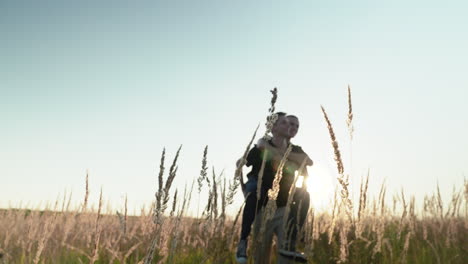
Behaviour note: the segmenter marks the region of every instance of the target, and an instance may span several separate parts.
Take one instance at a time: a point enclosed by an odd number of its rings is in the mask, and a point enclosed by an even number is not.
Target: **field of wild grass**
[[[236,171],[236,178],[228,179],[209,173],[206,165],[207,147],[202,160],[200,175],[183,193],[171,192],[172,181],[176,177],[179,149],[165,177],[165,150],[162,154],[155,200],[150,209],[142,209],[138,216],[128,216],[126,201],[121,212],[105,211],[101,192],[98,209],[90,209],[88,203],[88,189],[81,205],[77,208],[70,208],[70,199],[65,197],[45,210],[5,209],[0,211],[0,263],[188,263],[225,264],[236,263],[234,256],[240,232],[240,212],[233,216],[226,216],[226,208],[232,205],[235,193],[239,190],[240,169]],[[368,192],[369,176],[361,182],[359,202],[352,204],[348,190],[348,178],[345,174],[333,128],[324,108],[322,108],[334,151],[339,175],[339,187],[327,212],[317,212],[311,208],[297,249],[306,253],[310,263],[388,263],[429,264],[468,263],[468,182],[453,192],[451,202],[444,204],[438,188],[434,194],[427,195],[417,208],[415,198],[404,192],[389,197],[383,184],[378,197],[371,198]],[[188,218],[187,208],[192,202],[203,206],[200,218]],[[202,187],[209,189],[209,201],[193,201],[192,194],[201,192]],[[348,88],[349,107],[348,124],[352,129],[352,113],[350,92]],[[275,92],[269,113],[273,113],[276,96]],[[246,149],[250,149],[255,133]]]
[[[0,263],[201,263],[235,263],[234,254],[239,234],[239,220],[225,217],[222,213],[216,214],[213,207],[199,219],[184,217],[182,207],[179,211],[170,209],[168,213],[156,219],[154,208],[149,211],[141,210],[141,216],[129,216],[124,212],[116,214],[103,214],[100,210],[92,211],[85,208],[70,210],[64,201],[52,210],[37,211],[9,209],[0,211]],[[465,182],[464,190],[454,193],[452,203],[443,205],[439,195],[428,196],[424,201],[424,207],[416,212],[414,199],[408,199],[403,193],[389,206],[384,201],[385,189],[381,190],[381,199],[369,201],[365,198],[364,187],[359,206],[359,214],[351,222],[340,207],[338,199],[329,212],[318,214],[311,210],[304,231],[304,236],[299,246],[309,257],[309,263],[405,263],[466,263],[468,256],[468,219],[466,213],[468,190],[468,182]],[[152,254],[152,259],[148,261],[148,254]]]

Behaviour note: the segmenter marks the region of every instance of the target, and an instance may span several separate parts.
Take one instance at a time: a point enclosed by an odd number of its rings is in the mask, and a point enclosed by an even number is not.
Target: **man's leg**
[[[277,247],[278,251],[277,258],[277,264],[293,264],[294,262],[289,258],[285,257],[280,254],[279,254],[281,250],[284,246],[286,242],[286,237],[284,225],[284,217],[286,209],[286,207],[281,207],[276,210],[275,216],[272,221],[273,221],[272,227],[277,237]]]
[[[302,234],[297,235],[302,229],[305,223],[307,216],[310,204],[310,195],[305,189],[297,188],[293,199],[294,203],[291,205],[286,228],[287,230],[287,235],[288,241],[286,249],[292,251],[296,251],[296,244],[298,239]]]
[[[257,264],[270,264],[271,260],[270,261],[271,251],[271,244],[273,237],[273,230],[271,227],[271,220],[265,221],[264,216],[264,211],[265,207],[264,206],[258,214],[254,222],[254,232],[256,241],[255,242],[254,263]],[[263,232],[261,232],[261,228],[262,224],[265,225]]]
[[[284,216],[287,207],[285,207],[282,220],[287,222],[282,225],[282,230],[283,234],[282,239],[281,248],[279,248],[279,253],[280,257],[284,257],[286,259],[292,259],[297,262],[307,263],[306,256],[300,252],[296,252],[297,235],[299,230],[301,230],[306,218],[309,206],[310,201],[310,197],[307,191],[303,189],[296,189],[296,192],[293,198],[294,202],[290,206],[289,210],[288,215]]]

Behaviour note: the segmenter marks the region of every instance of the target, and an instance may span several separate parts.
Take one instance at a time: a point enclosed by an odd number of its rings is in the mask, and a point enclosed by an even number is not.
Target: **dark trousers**
[[[268,200],[267,189],[262,187],[261,190],[261,196],[259,201],[257,198],[257,179],[253,178],[249,178],[246,184],[246,199],[242,217],[241,235],[240,239],[246,241],[251,231],[252,225],[255,219],[255,217],[263,206],[265,206]]]
[[[298,238],[298,232],[302,229],[304,224],[307,217],[308,212],[310,204],[310,196],[308,192],[304,189],[298,188],[295,192],[293,199],[293,203],[290,205],[290,209],[286,228],[288,245],[286,245],[286,249],[294,251]]]

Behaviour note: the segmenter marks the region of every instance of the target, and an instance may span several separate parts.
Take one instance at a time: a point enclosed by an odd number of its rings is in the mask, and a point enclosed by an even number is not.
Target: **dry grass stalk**
[[[213,193],[212,197],[212,201],[211,214],[214,215],[215,220],[218,216],[218,193],[217,186],[218,184],[216,180],[216,176],[214,167],[212,167],[212,178],[213,182],[212,187],[212,193]]]
[[[347,119],[346,123],[347,123],[348,130],[350,137],[351,141],[353,139],[354,127],[352,121],[353,123],[353,113],[351,95],[351,90],[349,84],[348,86],[348,112]]]
[[[334,158],[337,165],[338,172],[339,176],[338,180],[340,184],[341,188],[341,200],[345,205],[346,213],[350,221],[353,221],[352,213],[353,211],[353,207],[352,202],[350,198],[348,187],[349,183],[347,175],[345,178],[344,172],[344,168],[337,140],[331,123],[325,110],[323,106],[320,107],[322,111],[325,119],[331,140],[332,145],[334,152]]]
[[[350,166],[351,168],[353,163],[352,160],[352,143],[354,131],[353,118],[354,114],[353,113],[352,103],[351,96],[351,89],[349,84],[348,86],[348,112],[347,119],[346,121],[350,138],[349,144],[350,146]],[[351,181],[352,185],[351,189],[354,190],[354,180],[352,179]],[[352,200],[354,200],[354,192],[351,193],[353,193]],[[353,214],[352,210],[351,209],[351,214]]]
[[[381,186],[380,193],[379,191],[378,203],[380,206],[380,214],[379,219],[373,220],[377,222],[376,231],[377,242],[374,248],[373,254],[374,253],[375,254],[382,251],[382,246],[384,239],[384,235],[386,219],[385,206],[385,200],[386,188],[385,181],[384,181]]]
[[[233,180],[229,180],[229,184],[227,188],[227,192],[225,195],[225,206],[231,205],[234,201],[234,197],[237,191],[237,189],[240,183],[240,181],[235,180],[237,179],[231,179]]]
[[[153,261],[154,252],[155,252],[157,245],[159,236],[155,236],[151,243],[151,244],[145,257],[143,261],[141,261],[145,264],[151,264]]]
[[[124,224],[123,228],[124,234],[125,236],[127,232],[128,214],[128,198],[127,193],[125,197],[124,210]]]
[[[164,196],[162,208],[163,208],[162,211],[163,213],[167,207],[167,206],[169,199],[169,192],[172,185],[172,183],[176,175],[178,167],[177,166],[177,162],[182,146],[182,144],[178,149],[175,156],[172,164],[170,168],[168,177],[167,177],[163,193],[164,193],[163,197]]]
[[[270,104],[269,112],[272,113],[276,112],[275,111],[275,104],[277,100],[277,93],[278,91],[276,87],[272,90],[269,91],[272,93],[272,98]]]
[[[71,233],[73,228],[77,221],[77,212],[73,214],[64,214],[64,218],[63,229],[63,237],[61,240],[61,245],[63,246],[65,245],[68,238]]]
[[[358,220],[360,220],[366,208],[367,202],[367,194],[369,178],[369,169],[368,172],[365,183],[362,181],[361,180],[360,192],[360,196],[358,212]]]
[[[187,205],[189,202],[191,198],[191,195],[193,190],[194,182],[193,183],[189,192],[187,194],[187,186],[185,186],[184,191],[182,205],[178,213],[177,218],[179,222],[180,220],[185,213]]]
[[[331,140],[332,145],[334,152],[334,158],[337,165],[338,172],[341,176],[344,172],[344,168],[343,163],[341,158],[341,154],[339,150],[338,143],[330,120],[329,119],[327,114],[323,106],[321,106],[321,109],[323,113],[327,126]]]
[[[409,207],[409,223],[410,231],[415,232],[416,230],[416,221],[415,204],[415,197],[413,196],[411,196]]]
[[[299,224],[297,220],[295,223],[288,223],[288,218],[290,210],[290,207],[293,201],[293,198],[295,194],[297,188],[296,185],[297,181],[301,175],[303,175],[305,167],[307,162],[307,158],[305,158],[300,165],[295,176],[292,184],[289,191],[288,195],[288,199],[285,207],[285,211],[283,219],[283,226],[284,230],[289,230],[292,225],[296,225],[297,230],[299,230]],[[301,211],[302,201],[300,201],[298,206],[296,219],[299,219],[299,214]],[[279,187],[279,181],[278,183],[278,189]],[[286,239],[290,239],[289,237]]]
[[[234,246],[235,236],[235,230],[237,223],[245,205],[245,199],[244,202],[240,207],[240,208],[235,216],[230,232],[227,234],[231,234],[231,239],[229,244],[231,248]]]
[[[314,240],[318,240],[322,230],[321,229],[321,218],[318,216],[316,217],[315,211],[312,207],[312,215],[311,219],[313,220],[312,223],[312,236],[309,236],[309,238],[311,238],[312,248],[313,250],[313,242]],[[325,231],[326,233],[326,230]]]
[[[189,198],[186,196],[191,194],[187,194],[187,186],[185,186],[183,195],[184,199],[182,205],[182,206],[179,211],[176,218],[171,232],[172,236],[170,247],[168,255],[168,263],[172,263],[174,255],[180,239],[181,239],[180,235],[181,227],[181,223],[182,217],[184,214],[187,199]],[[193,189],[193,185],[192,183],[192,187]]]
[[[461,191],[457,192],[454,185],[454,187],[452,195],[452,199],[450,203],[447,211],[445,217],[447,223],[446,225],[445,246],[448,247],[455,246],[456,244],[456,234],[457,230],[456,226],[457,224],[457,220],[455,216],[457,213],[457,208],[459,208],[459,203],[461,196]]]
[[[258,174],[257,183],[257,189],[256,191],[257,201],[259,201],[261,200],[262,188],[264,171],[268,155],[268,151],[266,148],[263,152],[261,168]]]
[[[361,179],[360,190],[359,204],[358,211],[358,218],[355,224],[355,233],[357,239],[361,238],[362,232],[362,220],[367,204],[367,193],[369,177],[369,169],[368,172],[365,182]]]
[[[116,211],[117,216],[119,220],[120,225],[120,229],[121,233],[125,235],[125,223],[126,225],[124,217],[119,211]]]
[[[280,186],[280,182],[282,177],[284,165],[286,164],[287,160],[288,157],[291,152],[292,148],[292,144],[289,144],[278,166],[273,182],[272,187],[268,192],[268,196],[270,200],[276,201],[279,192]]]
[[[154,223],[158,223],[160,219],[162,212],[162,208],[163,188],[164,183],[163,180],[163,176],[165,168],[164,166],[165,158],[165,148],[163,148],[160,161],[160,168],[158,176],[158,191],[155,193],[156,201],[155,209],[154,214]]]
[[[102,197],[102,188],[101,188],[99,201],[98,210],[96,218],[95,226],[94,239],[95,237],[94,243],[94,247],[93,255],[90,261],[90,263],[95,263],[99,258],[99,250],[101,234],[101,229],[100,222],[101,218],[102,202],[103,202]]]
[[[303,228],[304,231],[303,235],[303,239],[305,243],[309,243],[311,244],[311,248],[313,249],[314,239],[314,235],[316,223],[317,222],[315,218],[315,209],[312,207],[311,207],[307,215]]]
[[[75,251],[86,257],[88,259],[92,259],[92,257],[90,256],[84,251],[79,248],[75,247],[74,246],[69,244],[65,244],[64,246],[71,251]]]
[[[167,206],[169,199],[169,192],[173,181],[176,175],[177,169],[177,162],[180,152],[182,145],[178,148],[172,164],[169,171],[169,174],[166,180],[165,185],[163,179],[164,166],[165,154],[165,147],[162,153],[160,167],[160,171],[158,177],[158,190],[155,195],[156,197],[156,207],[153,214],[153,221],[156,226],[153,230],[152,235],[152,241],[150,246],[148,249],[144,259],[144,263],[148,264],[152,263],[154,253],[158,244],[161,239],[161,235],[168,235],[161,232],[163,224],[162,216]]]
[[[208,170],[207,163],[207,159],[208,145],[206,145],[203,153],[202,164],[202,168],[201,168],[199,177],[197,178],[198,188],[198,193],[200,193],[202,188],[204,179],[207,177],[207,168]]]
[[[443,202],[441,197],[439,185],[437,182],[437,203],[440,216],[441,220],[443,220],[444,216]]]
[[[226,178],[223,178],[223,184],[221,190],[221,212],[220,217],[223,224],[226,216],[225,212],[226,210],[226,188],[227,190],[226,182]]]
[[[240,185],[245,198],[246,195],[245,188],[245,186],[242,176],[242,170],[243,166],[247,163],[246,159],[249,152],[254,139],[255,139],[257,132],[259,128],[260,124],[258,124],[247,146],[241,159],[237,162],[236,167],[234,179],[233,183],[230,188],[227,199],[228,203],[232,203],[232,200],[236,192],[236,190],[240,183]]]
[[[57,212],[55,212],[45,220],[44,231],[39,241],[38,246],[33,262],[35,264],[39,263],[41,255],[54,230],[56,223],[57,216]]]
[[[181,208],[180,209],[175,220],[171,234],[173,235],[168,256],[168,262],[172,264],[174,253],[175,251],[181,238],[180,235],[182,218],[185,212],[187,203],[190,200],[191,194],[193,190],[194,182],[193,183],[191,187],[191,190],[187,194],[187,189],[185,185],[184,192],[183,197],[184,197]]]
[[[410,239],[412,235],[412,233],[410,230],[405,237],[405,239],[402,253],[401,254],[401,258],[400,263],[406,263],[407,252],[408,252],[409,247]]]
[[[386,188],[385,179],[381,186],[381,189],[379,193],[379,202],[381,210],[380,214],[384,217],[386,215],[385,211],[386,207],[385,206],[385,202]]]
[[[427,234],[427,222],[424,222],[423,225],[424,229],[423,238],[431,248],[431,249],[435,256],[438,264],[441,264],[440,256],[439,256],[438,252],[435,247],[434,244],[429,241]]]
[[[333,239],[333,235],[336,222],[336,217],[338,206],[337,191],[335,188],[333,204],[332,213],[331,219],[328,231],[328,244],[330,245]]]
[[[138,242],[130,248],[125,254],[122,259],[121,263],[126,263],[126,261],[135,250],[139,248],[138,247],[142,244],[142,242]]]
[[[70,192],[68,200],[65,208],[65,212],[69,212],[70,210],[70,208],[72,197],[73,192]]]
[[[397,195],[395,193],[392,198],[393,202],[393,211],[392,209],[393,214],[396,214],[397,204],[399,201],[399,199]]]
[[[347,261],[349,253],[348,243],[348,239],[347,237],[349,229],[349,225],[348,222],[344,221],[342,221],[342,225],[341,226],[339,235],[340,239],[340,250],[339,259],[338,263],[344,263]]]
[[[61,212],[63,213],[65,209],[65,203],[67,199],[66,200],[67,194],[67,193],[66,189],[65,189],[62,201]]]
[[[172,217],[173,216],[176,209],[177,201],[177,196],[178,190],[176,189],[173,197],[173,201],[172,208],[170,212],[170,217]]]
[[[459,216],[459,212],[462,199],[461,197],[462,193],[462,191],[457,192],[454,185],[451,202],[449,205],[449,210],[447,210],[446,217],[450,217],[454,218],[455,216]],[[451,214],[449,216],[449,214],[451,210]]]
[[[87,169],[86,173],[85,190],[85,195],[83,204],[82,208],[82,212],[85,212],[87,208],[89,195],[89,172]]]
[[[202,218],[205,218],[205,220],[210,220],[212,215],[211,213],[212,211],[211,206],[212,208],[212,202],[213,200],[212,195],[213,197],[213,192],[211,188],[210,189],[208,195],[208,199],[207,204],[203,212],[202,213]]]
[[[386,237],[383,241],[383,245],[385,246],[387,250],[390,254],[390,263],[394,262],[394,257],[392,245],[390,243],[389,239],[387,238]]]
[[[214,167],[213,169],[213,183],[211,184],[208,177],[206,179],[209,189],[208,200],[207,205],[204,210],[202,214],[203,222],[200,222],[201,226],[201,233],[203,237],[210,237],[213,233],[215,228],[211,228],[216,219],[217,218],[212,216],[215,214],[215,208],[215,204],[217,200],[217,194],[215,190],[216,188],[216,182],[214,172]],[[209,244],[209,240],[203,240],[204,246],[206,248],[208,248]]]
[[[266,129],[265,133],[263,137],[266,140],[270,139],[269,133],[270,133],[278,117],[276,113],[275,115],[275,105],[277,98],[277,88],[275,87],[274,89],[270,91],[272,93],[272,97],[269,110],[268,109],[269,114],[267,117],[267,122],[265,123]]]
[[[197,179],[198,189],[198,194],[200,195],[204,180],[207,178],[207,168],[208,170],[207,163],[207,159],[208,145],[206,145],[204,149],[201,168],[200,173]],[[199,215],[199,211],[200,199],[198,199],[197,208],[197,219]]]
[[[401,237],[401,234],[404,227],[404,223],[407,215],[407,206],[405,198],[403,189],[402,188],[401,194],[403,209],[403,211],[400,219],[398,231],[398,241]]]
[[[341,189],[340,193],[342,202],[345,206],[345,212],[348,217],[349,221],[353,222],[353,215],[352,217],[353,211],[353,206],[352,202],[350,198],[349,190],[348,185],[349,187],[349,175],[343,176],[345,175],[341,175],[338,179],[337,177],[338,182],[340,183]]]
[[[464,179],[464,190],[465,206],[465,219],[468,219],[468,180]],[[468,221],[465,221],[465,228],[468,229]]]
[[[128,218],[127,214],[128,212],[128,208],[127,206],[128,202],[127,195],[125,196],[124,205],[124,212],[123,216],[119,211],[116,211],[117,216],[118,216],[121,229],[122,234],[125,236],[127,233],[127,222]]]
[[[28,241],[26,248],[27,253],[31,252],[34,240],[37,235],[39,231],[39,227],[36,223],[35,219],[37,214],[39,214],[35,211],[32,211],[27,218],[27,229],[26,241]],[[9,239],[9,232],[13,227],[14,221],[10,221],[6,222],[9,223],[7,226],[5,239],[3,243],[3,247],[6,248],[8,247]],[[9,215],[7,215],[6,219],[10,219]]]

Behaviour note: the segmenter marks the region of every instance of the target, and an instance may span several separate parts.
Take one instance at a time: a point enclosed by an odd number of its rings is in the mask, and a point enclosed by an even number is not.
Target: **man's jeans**
[[[257,199],[257,186],[258,182],[256,178],[250,177],[246,184],[246,199],[242,217],[241,240],[246,240],[251,232],[251,226],[255,219],[255,217],[262,207],[265,206],[268,199],[267,194],[267,189],[262,186],[261,191],[260,200]]]

